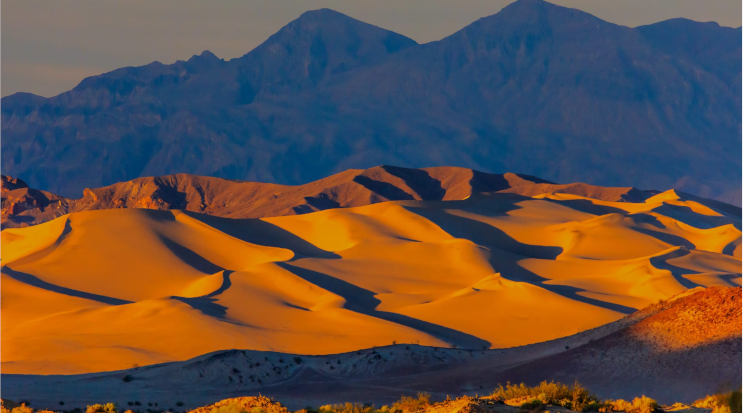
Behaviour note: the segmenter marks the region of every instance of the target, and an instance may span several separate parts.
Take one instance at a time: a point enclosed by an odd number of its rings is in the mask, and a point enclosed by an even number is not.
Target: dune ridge
[[[102,371],[188,359],[208,352],[234,348],[312,355],[339,353],[395,343],[484,350],[525,345],[570,336],[617,320],[641,308],[696,287],[741,285],[741,217],[725,206],[670,190],[638,202],[605,201],[564,193],[539,194],[533,198],[511,193],[484,193],[449,201],[395,201],[288,216],[256,219],[232,219],[179,210],[115,209],[76,212],[36,226],[3,230],[2,305],[2,369],[7,373],[68,374]]]
[[[338,354],[311,356],[250,350],[219,351],[183,361],[111,372],[64,376],[4,375],[4,397],[32,400],[35,405],[50,405],[63,398],[70,407],[111,400],[122,405],[127,401],[142,399],[159,402],[164,407],[181,400],[190,409],[229,397],[261,394],[279,399],[292,409],[351,401],[388,404],[403,395],[426,391],[439,401],[452,394],[489,394],[499,383],[524,381],[534,384],[542,380],[579,381],[603,398],[628,398],[650,393],[662,403],[689,402],[741,380],[741,287],[709,287],[689,290],[605,325],[560,339],[513,348],[487,351],[429,347],[412,344],[396,344]],[[195,385],[199,386],[199,392],[182,391]]]
[[[68,213],[89,210],[124,208],[139,208],[163,210],[179,209],[232,218],[257,218],[300,214],[333,208],[362,206],[386,201],[405,200],[455,200],[485,192],[504,192],[531,196],[548,193],[566,193],[609,201],[641,202],[658,191],[641,191],[634,188],[610,188],[578,183],[561,185],[530,176],[511,173],[501,174],[490,174],[460,167],[439,167],[415,169],[384,165],[364,170],[351,169],[305,185],[293,186],[232,180],[185,174],[140,178],[100,188],[85,189],[82,199],[71,199],[30,188],[20,179],[2,176],[2,226],[6,228],[28,226],[48,221]]]

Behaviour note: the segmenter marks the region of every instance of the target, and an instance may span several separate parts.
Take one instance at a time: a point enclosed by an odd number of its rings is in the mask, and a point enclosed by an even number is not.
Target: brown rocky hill
[[[31,188],[22,180],[3,175],[1,186],[2,205],[0,214],[2,227],[21,227],[46,222],[70,212],[75,200],[68,199],[45,191]]]
[[[632,314],[627,318],[642,318],[637,323],[567,352],[546,357],[501,373],[500,377],[515,381],[535,382],[546,379],[565,380],[578,380],[589,385],[592,390],[606,397],[623,397],[626,393],[651,394],[661,400],[669,400],[681,394],[694,394],[702,388],[716,385],[718,390],[731,389],[740,385],[741,373],[741,287],[712,287],[699,291],[691,290],[672,301],[659,303]]]
[[[474,193],[491,192],[505,192],[531,196],[547,193],[568,193],[608,201],[640,202],[657,192],[641,191],[634,188],[603,187],[578,183],[561,185],[530,176],[511,173],[502,174],[489,174],[465,168],[441,167],[414,169],[382,165],[364,170],[351,169],[305,185],[293,186],[233,180],[184,174],[140,178],[100,188],[86,189],[81,199],[71,199],[30,188],[20,179],[2,176],[2,227],[20,227],[38,224],[71,212],[115,208],[178,209],[231,218],[254,218],[300,214],[333,208],[360,206],[394,200],[457,200],[466,198]]]

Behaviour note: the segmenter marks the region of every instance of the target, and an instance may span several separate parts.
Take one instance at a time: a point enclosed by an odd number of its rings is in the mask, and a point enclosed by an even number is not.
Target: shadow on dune
[[[585,199],[559,200],[560,201],[547,198],[543,198],[543,200],[565,206],[578,211],[598,216],[616,213],[624,216],[628,215],[628,212],[622,209],[610,206],[596,204],[589,200]]]
[[[344,308],[362,314],[405,326],[425,333],[461,348],[475,349],[490,348],[490,342],[453,329],[403,315],[390,312],[376,310],[381,301],[375,297],[375,293],[329,275],[319,272],[303,268],[284,262],[276,262],[277,265],[309,282],[344,298],[346,302]]]
[[[663,255],[650,258],[649,260],[652,266],[658,269],[669,271],[676,280],[678,282],[684,287],[689,289],[702,286],[684,277],[685,274],[698,274],[700,272],[678,267],[668,263],[667,260],[682,257],[687,255],[691,252],[687,249],[682,248]]]
[[[726,246],[724,248],[722,252],[724,255],[733,256],[734,256],[735,249],[741,244],[741,239],[739,238],[740,239],[731,242]]]
[[[636,231],[654,238],[671,245],[674,246],[684,247],[688,249],[695,249],[696,247],[693,243],[679,236],[658,231],[647,229],[640,227],[633,227],[632,230]]]
[[[683,223],[699,229],[709,229],[731,224],[737,229],[741,231],[741,221],[739,217],[734,219],[729,216],[713,216],[703,215],[695,212],[686,206],[664,204],[652,210],[654,212],[668,217]]]
[[[162,235],[158,234],[160,241],[176,256],[185,263],[197,270],[206,274],[213,274],[223,270],[224,269],[208,260],[186,247],[181,245],[174,241]]]
[[[512,281],[526,282],[576,301],[625,314],[629,314],[637,310],[633,308],[590,298],[577,294],[586,290],[570,286],[551,284],[546,283],[549,279],[540,276],[518,265],[518,261],[525,258],[533,258],[549,260],[555,260],[563,251],[562,247],[530,245],[521,243],[512,238],[498,228],[476,220],[450,214],[445,211],[411,207],[405,207],[410,211],[415,213],[429,220],[454,237],[466,239],[491,250],[490,262],[494,269],[503,277]]]
[[[188,216],[214,228],[228,235],[246,242],[263,246],[287,249],[293,251],[295,255],[294,259],[306,257],[333,259],[337,259],[341,257],[332,252],[321,249],[292,233],[261,219],[240,219],[224,218],[186,211],[182,212]]]
[[[493,247],[527,258],[533,258],[555,260],[563,251],[562,247],[552,246],[529,245],[517,241],[498,228],[476,220],[452,214],[440,209],[432,209],[407,206],[406,209],[429,220],[451,235],[458,238],[467,239],[482,246]],[[512,209],[517,209],[516,205],[511,204]]]
[[[7,266],[2,267],[2,272],[12,278],[20,282],[39,288],[57,293],[79,298],[87,299],[110,305],[118,305],[131,304],[131,301],[86,292],[63,287],[44,281],[33,275],[26,273],[14,270]]]
[[[234,272],[227,270],[223,270],[223,281],[221,286],[216,290],[206,295],[198,297],[188,297],[172,296],[171,298],[182,302],[186,304],[208,316],[214,317],[235,324],[241,324],[227,318],[226,315],[227,307],[217,304],[217,299],[211,298],[225,292],[231,285],[230,275]]]

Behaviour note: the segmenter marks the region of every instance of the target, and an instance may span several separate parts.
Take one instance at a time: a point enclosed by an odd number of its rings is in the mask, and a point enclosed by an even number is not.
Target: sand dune
[[[535,384],[542,380],[558,379],[568,383],[579,380],[602,398],[631,398],[648,393],[663,403],[690,402],[739,381],[741,376],[741,287],[714,287],[688,290],[661,303],[654,304],[612,323],[561,339],[502,350],[471,350],[429,347],[412,344],[397,344],[339,354],[311,356],[249,350],[227,350],[204,355],[185,361],[111,372],[64,376],[3,375],[3,395],[14,400],[31,400],[34,406],[53,407],[62,399],[69,408],[103,402],[115,402],[122,405],[135,400],[158,402],[160,407],[173,409],[177,401],[185,402],[185,411],[229,397],[263,394],[283,401],[291,409],[350,401],[374,403],[379,406],[420,391],[430,392],[437,401],[453,394],[488,394],[500,383],[519,381]],[[183,391],[197,386],[199,391]]]
[[[570,194],[544,194],[531,198],[511,193],[479,194],[460,201],[398,201],[291,216],[256,219],[230,219],[177,210],[113,209],[73,213],[37,226],[2,230],[2,367],[4,373],[68,374],[110,370],[186,359],[217,350],[238,348],[301,354],[330,354],[396,343],[476,349],[512,347],[564,337],[620,319],[628,313],[697,286],[740,285],[740,218],[721,205],[670,191],[637,203],[597,200]]]
[[[231,180],[185,174],[140,178],[100,188],[86,189],[81,199],[71,199],[30,188],[23,181],[6,176],[2,176],[2,227],[23,227],[48,221],[70,212],[120,208],[139,208],[163,210],[178,209],[231,218],[256,218],[302,214],[332,208],[362,206],[381,202],[399,200],[457,200],[466,198],[473,194],[487,192],[505,192],[531,196],[548,193],[567,193],[610,201],[640,202],[656,193],[655,191],[641,191],[634,188],[608,188],[579,183],[560,185],[531,176],[512,174],[491,174],[459,167],[440,167],[413,169],[383,165],[364,170],[348,170],[305,185],[293,186]]]

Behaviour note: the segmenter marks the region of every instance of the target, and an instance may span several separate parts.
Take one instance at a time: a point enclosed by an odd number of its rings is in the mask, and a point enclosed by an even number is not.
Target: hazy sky
[[[212,50],[219,58],[229,59],[243,55],[305,11],[325,7],[331,8],[355,18],[405,35],[421,43],[438,40],[458,30],[479,18],[496,13],[512,0],[224,0],[214,1],[192,0],[138,0],[116,1],[86,0],[3,0],[2,5],[2,78],[1,91],[3,97],[21,90],[49,97],[69,90],[84,78],[125,66],[143,65],[156,60],[165,63],[186,59],[205,50]],[[741,25],[741,0],[557,0],[552,2],[583,10],[611,22],[633,27],[676,17],[684,17],[700,21],[716,21],[722,25],[737,27]]]

